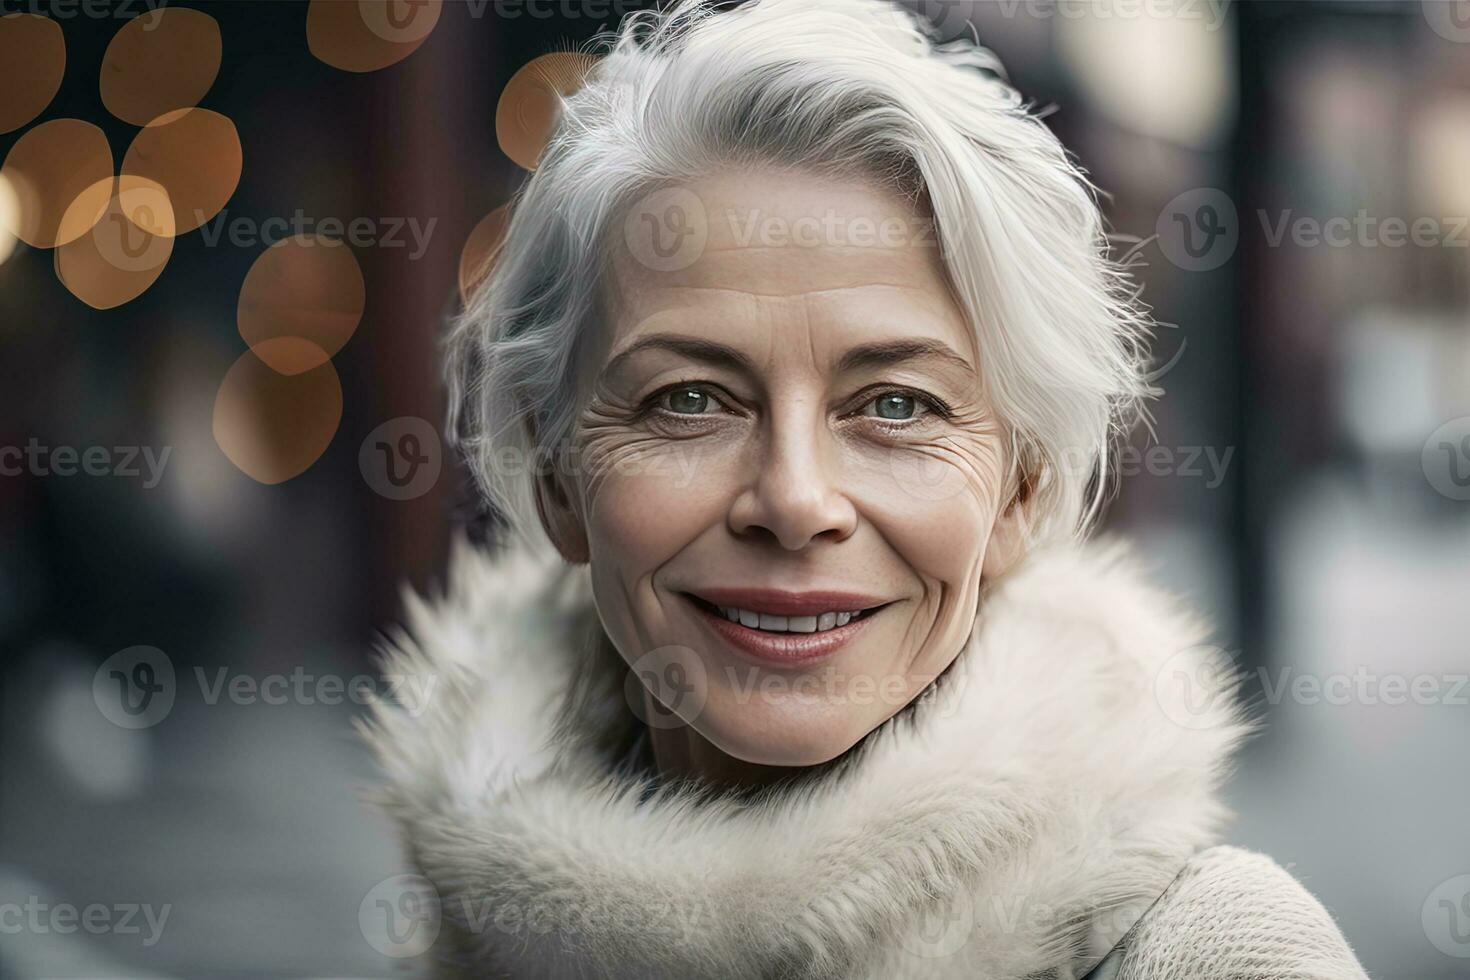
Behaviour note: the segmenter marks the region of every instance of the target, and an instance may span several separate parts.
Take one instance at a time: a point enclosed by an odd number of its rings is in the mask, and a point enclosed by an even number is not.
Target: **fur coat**
[[[388,778],[378,800],[394,817],[435,909],[425,956],[443,977],[794,978],[1071,978],[1092,975],[1147,980],[1365,976],[1323,907],[1269,859],[1215,844],[1227,814],[1216,795],[1232,753],[1249,730],[1232,695],[1190,684],[1210,655],[1204,624],[1149,584],[1120,544],[1065,545],[1037,552],[985,590],[970,642],[932,696],[877,731],[828,775],[749,799],[702,796],[687,787],[661,787],[625,759],[636,722],[627,707],[620,660],[601,642],[585,571],[517,549],[499,554],[458,545],[446,594],[430,601],[409,595],[406,626],[387,644],[385,672],[435,680],[422,704],[378,704],[364,730]]]

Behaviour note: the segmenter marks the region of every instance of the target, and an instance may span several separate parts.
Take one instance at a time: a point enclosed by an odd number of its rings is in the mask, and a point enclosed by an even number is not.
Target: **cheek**
[[[626,656],[661,642],[664,615],[654,583],[659,571],[700,536],[722,524],[728,511],[730,487],[736,486],[737,469],[730,446],[703,440],[673,441],[628,429],[608,426],[589,429],[572,461],[588,538],[593,588],[609,634]]]
[[[889,448],[865,455],[855,469],[854,489],[862,510],[898,554],[931,587],[944,590],[968,586],[978,574],[1002,500],[1004,485],[1004,460],[999,438],[991,437],[950,437],[931,444]]]

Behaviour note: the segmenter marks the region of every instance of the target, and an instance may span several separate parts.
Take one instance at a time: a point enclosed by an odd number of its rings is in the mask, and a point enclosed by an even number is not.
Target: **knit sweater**
[[[920,978],[1071,980],[1087,975],[1112,980],[1344,980],[1366,976],[1324,908],[1269,858],[1217,844],[1227,814],[1217,795],[1232,753],[1249,729],[1229,691],[1206,697],[1176,681],[1210,665],[1204,623],[1150,585],[1121,544],[1050,547],[985,587],[971,640],[931,696],[882,727],[829,773],[753,797],[710,796],[686,785],[665,786],[625,760],[636,729],[620,660],[609,653],[592,604],[586,570],[520,549],[497,555],[461,545],[453,562],[448,593],[432,601],[409,596],[406,625],[388,645],[386,671],[419,678],[402,689],[434,691],[424,704],[377,704],[365,732],[387,775],[378,800],[396,820],[432,911],[433,933],[422,954],[441,977]]]

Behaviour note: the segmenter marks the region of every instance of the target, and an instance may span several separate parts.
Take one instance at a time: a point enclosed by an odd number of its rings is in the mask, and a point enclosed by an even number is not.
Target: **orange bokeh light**
[[[501,94],[496,111],[496,136],[502,151],[515,163],[528,170],[534,169],[559,119],[561,100],[575,93],[582,85],[588,72],[597,62],[597,56],[578,52],[553,52],[539,57],[526,64],[514,74]]]
[[[329,445],[340,423],[343,405],[341,385],[332,362],[322,354],[316,368],[291,375],[280,374],[248,350],[231,366],[221,384],[214,405],[212,429],[217,445],[236,467],[261,484],[277,484],[297,476],[315,463]]]
[[[64,75],[66,60],[65,43],[60,25],[52,19],[34,14],[15,13],[0,17],[0,91],[5,95],[0,100],[0,133],[12,131],[29,123],[49,105],[59,88]]]
[[[229,118],[207,109],[185,108],[169,112],[153,120],[137,133],[123,160],[122,173],[147,179],[163,187],[172,203],[177,234],[184,234],[207,222],[223,208],[236,189],[242,172],[242,150],[237,131]]]
[[[96,126],[78,119],[54,119],[41,124],[23,134],[10,149],[0,170],[14,190],[20,205],[9,231],[24,242],[38,248],[51,248],[83,236],[103,215],[110,199],[113,158],[105,134]]]
[[[143,14],[127,22],[113,37],[103,58],[99,80],[102,102],[114,116],[140,127],[170,111],[196,105],[212,86],[220,68],[222,46],[219,26],[214,18],[196,9],[166,7]]]
[[[132,176],[102,182],[110,198],[105,213],[87,234],[60,246],[55,253],[55,268],[59,279],[76,297],[95,309],[110,309],[136,298],[158,279],[171,255],[173,246],[173,217],[167,195],[161,186]],[[95,190],[91,188],[78,198],[77,207],[88,210]]]
[[[352,248],[339,241],[323,237],[302,235],[276,242],[255,260],[241,288],[236,321],[241,336],[259,358],[280,373],[291,375],[312,369],[339,351],[357,328],[365,308],[365,282]]]
[[[508,227],[510,216],[510,205],[503,205],[482,218],[469,235],[462,251],[459,267],[459,284],[462,301],[467,304],[475,289],[489,276]]]
[[[422,45],[438,23],[442,10],[442,0],[310,0],[306,26],[308,46],[313,55],[326,64],[350,72],[371,72],[390,66],[408,57]]]

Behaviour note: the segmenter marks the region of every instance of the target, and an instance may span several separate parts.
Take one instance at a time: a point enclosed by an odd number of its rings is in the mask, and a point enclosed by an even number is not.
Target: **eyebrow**
[[[603,373],[610,373],[635,354],[650,349],[667,350],[701,362],[729,368],[749,374],[756,374],[753,362],[742,353],[726,345],[698,338],[667,334],[657,334],[640,339],[613,357],[603,369]]]
[[[845,353],[839,362],[839,371],[848,371],[863,367],[886,366],[914,360],[938,359],[974,372],[971,362],[942,341],[926,338],[907,338],[893,341],[879,341],[855,347]]]
[[[974,373],[974,368],[970,361],[941,341],[928,338],[907,338],[893,341],[877,341],[852,348],[843,355],[838,364],[838,370],[843,372],[864,368],[887,366],[915,360],[939,359]],[[741,352],[724,344],[699,338],[667,334],[657,334],[638,340],[613,357],[604,368],[604,372],[611,372],[633,355],[648,349],[668,350],[694,360],[751,374],[757,373],[753,362]]]

